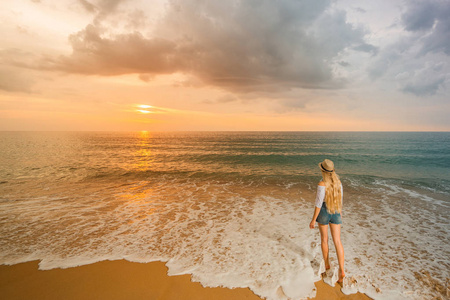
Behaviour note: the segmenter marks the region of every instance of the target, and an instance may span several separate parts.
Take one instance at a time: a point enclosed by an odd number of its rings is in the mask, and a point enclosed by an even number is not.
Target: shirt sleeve
[[[325,197],[325,186],[318,185],[316,197],[315,201],[315,205],[316,207],[321,208]]]

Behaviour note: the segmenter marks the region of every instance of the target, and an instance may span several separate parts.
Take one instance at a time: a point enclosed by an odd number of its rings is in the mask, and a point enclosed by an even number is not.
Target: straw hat
[[[319,163],[319,168],[324,171],[327,172],[333,172],[334,170],[334,164],[331,160],[327,159],[326,158],[323,162]]]

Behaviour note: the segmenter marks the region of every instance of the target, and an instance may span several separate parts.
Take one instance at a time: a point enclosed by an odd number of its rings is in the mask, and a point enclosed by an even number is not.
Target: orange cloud
[[[327,12],[328,2],[319,2],[306,6],[300,2],[261,2],[258,10],[244,1],[236,3],[227,2],[169,1],[165,15],[154,29],[150,38],[139,32],[114,34],[101,27],[99,19],[115,10],[120,2],[116,0],[111,6],[100,7],[94,22],[68,38],[73,50],[72,54],[46,61],[41,67],[73,73],[107,75],[116,75],[138,73],[143,81],[149,81],[150,75],[169,74],[179,72],[193,75],[206,85],[210,85],[237,92],[277,92],[292,88],[336,88],[342,86],[343,81],[334,77],[329,62],[345,48],[368,44],[364,42],[364,32],[351,26],[346,23],[345,15]],[[89,10],[93,9],[85,0],[79,0]]]

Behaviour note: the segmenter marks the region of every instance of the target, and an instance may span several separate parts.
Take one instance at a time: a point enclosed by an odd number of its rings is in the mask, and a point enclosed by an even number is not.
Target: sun
[[[150,110],[148,110],[154,107],[150,105],[137,105],[138,108],[142,108],[137,110],[137,111],[141,113],[145,114],[154,113]]]

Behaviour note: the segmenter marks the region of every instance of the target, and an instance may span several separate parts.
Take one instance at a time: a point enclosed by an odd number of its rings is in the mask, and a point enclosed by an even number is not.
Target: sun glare
[[[143,114],[148,114],[154,112],[148,109],[150,109],[154,107],[150,105],[140,104],[142,105],[136,105],[137,109],[138,107],[137,112],[139,112]]]
[[[161,114],[166,113],[175,112],[176,110],[158,107],[150,105],[144,104],[134,104],[133,107],[132,111],[136,113],[143,114]]]

